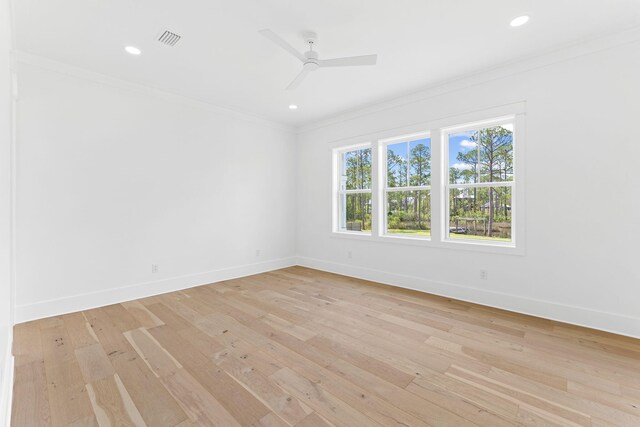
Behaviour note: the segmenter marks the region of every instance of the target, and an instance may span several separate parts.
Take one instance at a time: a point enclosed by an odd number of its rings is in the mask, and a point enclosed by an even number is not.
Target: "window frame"
[[[518,171],[517,158],[517,138],[518,128],[515,115],[459,125],[440,129],[442,141],[443,163],[442,162],[444,176],[443,180],[444,204],[443,219],[446,223],[442,230],[444,234],[442,242],[449,243],[477,244],[511,248],[515,248],[517,235],[515,226],[516,208],[516,191]],[[468,131],[480,131],[484,129],[505,125],[506,124],[513,125],[512,138],[513,174],[513,180],[509,181],[478,182],[465,184],[450,184],[449,158],[450,152],[449,136],[453,134]],[[493,241],[489,239],[466,239],[462,237],[450,238],[450,199],[449,194],[452,189],[471,189],[473,188],[511,188],[511,242]]]
[[[525,255],[525,191],[526,102],[522,101],[463,113],[429,121],[372,132],[355,137],[341,138],[329,142],[328,150],[333,160],[333,184],[331,188],[332,212],[332,227],[329,237],[373,242],[377,244],[406,245],[450,250],[521,256]],[[513,181],[507,181],[512,188],[511,200],[512,242],[499,242],[488,240],[448,239],[449,225],[449,188],[448,133],[485,127],[501,122],[510,121],[514,124],[513,147]],[[386,147],[392,140],[398,142],[414,135],[428,135],[431,140],[431,236],[407,236],[400,234],[386,234],[387,221],[386,208],[386,188],[387,182]],[[338,230],[339,190],[339,154],[359,148],[371,148],[372,163],[371,190],[371,233],[344,231]],[[489,186],[498,187],[506,182],[502,182]]]
[[[333,196],[333,232],[353,236],[368,237],[372,236],[374,227],[373,222],[373,210],[374,202],[373,198],[374,172],[373,168],[374,144],[370,142],[367,142],[338,148],[333,150],[334,187]],[[372,168],[370,182],[370,189],[342,189],[342,181],[343,155],[346,153],[370,148],[372,159]],[[371,212],[372,220],[371,231],[354,231],[341,228],[342,216],[342,198],[349,194],[371,194],[372,214]]]
[[[393,192],[420,191],[428,191],[430,200],[432,191],[433,181],[431,176],[431,184],[426,186],[410,186],[411,168],[410,143],[420,139],[429,139],[430,156],[430,160],[433,175],[433,158],[431,133],[427,131],[422,132],[414,133],[383,139],[377,141],[381,155],[380,165],[382,170],[381,176],[382,208],[381,226],[379,233],[381,237],[387,237],[405,239],[413,239],[421,241],[431,240],[431,234],[428,236],[415,236],[392,233],[388,232],[388,193]],[[402,143],[407,143],[407,185],[400,187],[388,187],[388,171],[387,167],[388,153],[388,146]],[[433,204],[431,199],[431,206],[433,209]]]

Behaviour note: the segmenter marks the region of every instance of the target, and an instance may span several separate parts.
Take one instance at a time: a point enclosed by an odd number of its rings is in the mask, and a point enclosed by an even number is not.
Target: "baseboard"
[[[419,277],[398,274],[311,258],[303,257],[297,257],[297,264],[306,267],[414,290],[525,314],[571,324],[595,329],[640,339],[640,317],[627,316],[580,307],[485,290],[447,282],[434,281]]]
[[[405,275],[306,257],[291,257],[274,260],[154,281],[40,302],[16,307],[15,317],[17,323],[84,310],[197,286],[265,272],[296,265],[349,276],[447,297],[553,320],[596,329],[636,338],[640,338],[640,317],[634,317],[569,305],[469,287],[464,285],[426,279],[421,277]]]
[[[9,344],[3,359],[2,376],[0,383],[0,425],[10,426],[11,417],[13,386],[14,370],[14,359],[12,353],[11,341],[9,338]]]
[[[15,322],[19,323],[108,305],[202,285],[270,271],[295,265],[295,257],[286,258],[210,271],[160,280],[104,290],[99,292],[87,293],[44,301],[26,305],[18,305],[15,309]]]

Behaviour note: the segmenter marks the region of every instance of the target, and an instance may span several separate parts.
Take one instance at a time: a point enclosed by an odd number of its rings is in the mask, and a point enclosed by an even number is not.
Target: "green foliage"
[[[406,186],[407,168],[407,164],[406,160],[402,156],[398,155],[391,150],[387,150],[387,187],[397,187]]]
[[[497,126],[476,131],[469,138],[475,145],[475,149],[457,153],[457,161],[469,166],[463,169],[449,168],[450,183],[504,182],[513,180],[513,133],[505,127]],[[506,187],[490,187],[492,188],[450,189],[450,225],[455,225],[456,218],[468,218],[467,223],[475,224],[473,232],[478,237],[509,239],[511,231],[511,189]],[[431,158],[430,145],[421,141],[415,141],[390,145],[387,151],[387,187],[431,186]],[[389,230],[401,230],[405,233],[429,233],[431,226],[431,204],[429,190],[413,191],[387,191],[387,224]],[[346,190],[371,190],[372,156],[371,149],[360,149],[343,154],[343,173],[341,187]],[[342,202],[348,223],[361,223],[363,230],[371,230],[371,193],[351,193],[343,196]]]
[[[431,156],[429,144],[418,141],[400,143],[389,146],[387,150],[387,187],[394,188],[413,186],[427,186],[431,184]],[[389,229],[406,230],[430,230],[431,212],[429,191],[425,190],[418,191],[399,191],[387,192],[387,224]]]
[[[469,170],[464,170],[459,172],[464,182],[494,182],[509,181],[513,179],[513,132],[501,126],[487,128],[474,132],[469,140],[478,147],[467,152],[460,152],[456,155],[458,161],[469,166]]]
[[[411,230],[430,230],[431,226],[431,209],[430,192],[426,190],[418,191],[399,191],[387,192],[387,204],[388,208],[387,217],[387,226],[392,229]]]
[[[347,190],[362,190],[371,188],[371,172],[372,168],[371,149],[362,149],[349,152],[343,154],[343,188]],[[371,195],[364,193],[354,193],[345,195],[343,201],[346,217],[345,219],[347,223],[360,222],[362,225],[362,230],[371,230]]]
[[[430,151],[430,147],[421,143],[411,149],[410,154],[410,165],[411,169],[410,174],[410,186],[427,186],[431,184],[431,174]]]
[[[469,167],[461,171],[450,167],[450,183],[504,182],[513,180],[513,132],[502,125],[478,130],[471,135],[470,140],[476,148],[457,154],[456,160]],[[509,187],[492,187],[490,188],[452,189],[450,196],[450,222],[454,222],[455,218],[471,218],[484,219],[483,230],[487,237],[492,237],[498,233],[501,237],[510,237],[511,207],[511,192]]]
[[[350,152],[344,153],[344,169],[345,187],[347,190],[366,189],[371,189],[371,149],[363,149]]]
[[[401,144],[394,144],[396,151],[399,147],[405,147],[409,160],[408,162],[406,157],[398,154],[392,149],[388,147],[387,154],[387,186],[393,188],[397,187],[416,186],[427,186],[431,184],[431,163],[430,146],[422,143],[418,143],[409,150],[409,142]]]

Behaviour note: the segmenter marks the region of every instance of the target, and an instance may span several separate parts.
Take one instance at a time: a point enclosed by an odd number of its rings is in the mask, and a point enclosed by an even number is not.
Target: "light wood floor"
[[[495,427],[515,425],[594,426],[640,426],[640,341],[633,339],[307,269],[297,267],[15,326],[15,375],[13,419],[14,426],[118,425],[179,426],[197,425],[246,426],[366,426],[479,425]]]

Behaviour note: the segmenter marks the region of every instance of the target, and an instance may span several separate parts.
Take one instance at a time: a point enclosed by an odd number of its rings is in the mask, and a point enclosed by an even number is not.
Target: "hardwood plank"
[[[620,425],[640,425],[640,417],[621,410],[614,406],[603,404],[596,400],[588,400],[564,391],[556,389],[524,379],[516,375],[495,368],[490,371],[488,375],[481,376],[480,381],[486,381],[501,387],[506,385],[510,388],[514,388],[534,399],[538,399],[551,402],[570,411],[579,413],[590,418],[595,417],[616,422]],[[459,367],[454,367],[457,370],[451,374],[455,375],[462,375],[468,377],[472,376],[477,377],[477,374],[472,372],[472,370]],[[477,383],[476,377],[472,379]],[[640,403],[640,399],[635,401]]]
[[[196,425],[240,426],[240,424],[202,385],[183,369],[179,369],[176,373],[161,378],[160,380]]]
[[[87,386],[90,400],[100,426],[118,426],[122,425],[135,426],[145,426],[147,425],[135,405],[124,385],[117,374],[96,380]]]
[[[430,424],[455,425],[463,425],[467,422],[456,414],[455,412],[426,400],[390,383],[385,382],[355,366],[341,360],[337,360],[330,366],[327,369],[338,376],[376,395],[381,399],[418,418],[424,420],[428,420]]]
[[[87,423],[87,425],[97,425],[80,368],[76,359],[71,341],[63,324],[42,329],[42,342],[52,425],[70,425],[76,423]]]
[[[225,349],[225,347],[217,340],[209,336],[196,327],[190,327],[177,332],[182,338],[190,343],[197,350],[208,358],[213,358],[216,354]]]
[[[113,304],[100,308],[111,320],[115,327],[122,332],[132,330],[140,327],[141,326],[138,320],[133,316],[120,304]]]
[[[15,380],[12,425],[131,425],[192,426],[207,425],[281,427],[285,426],[474,425],[497,427],[518,426],[640,426],[640,340],[361,280],[300,267],[289,268],[17,325],[14,329]]]
[[[12,412],[12,425],[17,426],[50,426],[51,424],[47,382],[44,361],[37,361],[27,364],[22,364],[15,367]]]
[[[325,427],[333,425],[321,417],[315,412],[313,412],[300,422],[295,425],[297,427]]]
[[[99,340],[90,326],[86,318],[82,312],[76,312],[78,313],[73,313],[62,316],[65,327],[70,337],[73,346],[77,349],[87,346],[97,344]]]
[[[276,414],[285,421],[291,425],[295,424],[303,419],[308,415],[309,411],[302,406],[298,400],[286,393],[271,380],[262,374],[239,358],[228,358],[219,363],[218,366],[222,367],[228,374],[241,384],[266,405]]]
[[[424,418],[392,404],[367,387],[363,387],[327,369],[292,363],[293,369],[318,387],[325,390],[346,403],[351,407],[365,414],[382,425],[400,425],[424,426],[429,425]],[[444,419],[448,425],[461,425],[462,419],[452,412],[448,412],[442,408],[430,407],[430,417],[434,419]]]
[[[272,314],[268,314],[262,318],[262,321],[273,327],[277,329],[281,329],[299,339],[303,341],[306,341],[316,336],[317,332],[311,330],[292,323],[286,320],[280,318]]]
[[[423,382],[419,385],[413,382],[405,388],[409,391],[425,400],[436,404],[444,408],[451,407],[455,407],[458,415],[480,426],[493,427],[505,427],[518,425],[517,423],[502,417],[492,412],[488,409],[476,403],[467,400],[463,397],[451,392],[446,389],[427,382]]]
[[[113,376],[115,372],[108,358],[100,344],[93,344],[93,345],[82,347],[75,350],[75,354],[79,364],[85,383],[90,383],[104,378]]]
[[[128,341],[112,320],[106,311],[99,309],[94,309],[84,312],[89,322],[91,328],[94,332],[108,357],[111,359],[120,355],[133,352],[133,349]]]
[[[354,349],[348,348],[336,342],[322,336],[317,336],[307,341],[313,346],[327,352],[331,352],[336,356],[377,376],[381,379],[403,388],[407,386],[415,377],[400,370],[380,360],[362,353]]]
[[[381,425],[350,406],[333,395],[318,387],[314,383],[303,377],[297,374],[289,368],[283,368],[271,376],[281,387],[314,409],[324,414],[336,425],[353,426],[364,426]]]
[[[185,319],[173,311],[163,303],[157,303],[146,306],[149,311],[150,311],[156,316],[163,322],[170,327],[175,330],[179,330],[184,329],[191,327],[191,324]]]
[[[636,397],[635,398],[623,396],[616,394],[607,393],[584,384],[573,382],[569,382],[567,389],[570,394],[591,401],[623,411],[640,418],[640,398]]]
[[[283,420],[274,413],[270,413],[266,415],[260,420],[259,425],[263,427],[288,427],[289,425]]]
[[[566,406],[554,401],[528,393],[510,384],[492,379],[482,375],[477,374],[460,367],[455,366],[446,373],[453,378],[471,385],[485,390],[517,403],[521,408],[525,408],[546,418],[552,418],[558,420],[564,420],[564,423],[585,426],[590,426],[590,417],[586,413]]]
[[[232,338],[234,341],[233,345],[216,355],[213,359],[217,365],[228,358],[234,357],[242,360],[264,376],[269,376],[275,372],[283,368],[283,365],[272,357],[262,351],[257,347],[251,345],[245,341],[241,340],[238,338]]]
[[[176,332],[168,326],[165,325],[149,329],[149,332],[166,351],[178,360],[183,360],[180,363],[195,367],[209,362],[211,357],[216,354],[213,350],[221,351],[225,348],[212,338],[203,333],[202,336],[198,335],[191,335],[192,339],[185,339],[181,334]],[[190,328],[180,332],[190,331],[196,328]],[[206,352],[204,353],[199,350],[201,348]]]
[[[44,360],[41,338],[41,325],[40,321],[33,321],[20,324],[14,326],[13,352],[15,366],[19,367],[25,364]]]
[[[184,421],[188,418],[180,406],[169,393],[156,376],[135,352],[116,355],[111,361],[118,375],[147,425],[151,426],[162,425],[174,426]]]
[[[134,349],[151,370],[157,377],[164,377],[175,374],[178,369],[182,368],[181,364],[143,328],[130,331],[123,333]]]
[[[190,374],[196,377],[198,381],[241,425],[251,425],[257,423],[266,415],[271,412],[262,402],[220,368],[212,363],[208,363],[193,370],[188,366],[184,366]]]
[[[154,314],[146,308],[143,304],[136,300],[123,303],[122,302],[122,306],[138,321],[140,325],[146,328],[152,328],[152,327],[164,325],[164,322],[161,320]]]

